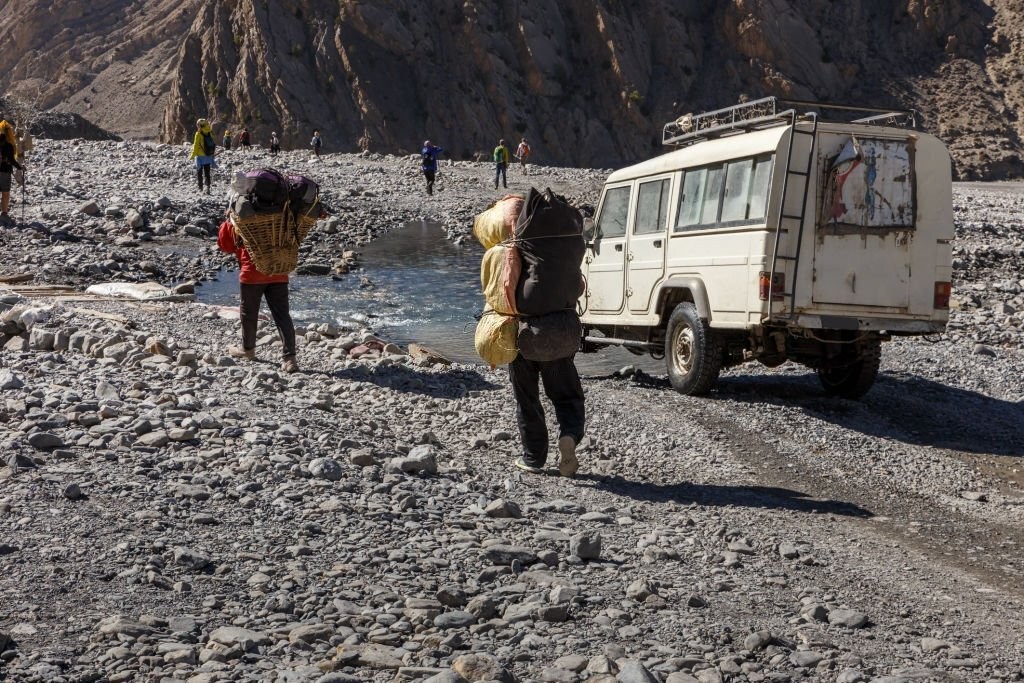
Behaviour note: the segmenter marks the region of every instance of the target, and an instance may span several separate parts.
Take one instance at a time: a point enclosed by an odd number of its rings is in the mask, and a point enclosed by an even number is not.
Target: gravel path
[[[235,362],[225,356],[239,325],[224,310],[188,303],[111,301],[68,295],[0,295],[0,678],[15,681],[484,681],[780,681],[1024,681],[1024,428],[1023,194],[1014,186],[964,185],[956,189],[955,303],[949,332],[934,343],[908,339],[885,344],[880,380],[861,402],[825,399],[813,375],[798,366],[734,368],[708,398],[680,397],[663,378],[634,370],[586,380],[589,434],[581,446],[582,473],[575,480],[527,475],[509,467],[517,449],[507,374],[475,366],[451,366],[380,341],[370,331],[323,323],[300,328],[300,374],[280,375],[272,326],[263,323],[257,362]],[[220,201],[193,194],[183,152],[178,148],[42,142],[26,223],[1,235],[4,274],[32,275],[31,285],[153,278],[170,285],[206,277],[224,262],[211,248]],[[328,156],[321,167],[291,156],[288,163],[321,179],[334,215],[304,255],[304,262],[329,264],[385,230],[421,216],[438,219],[456,239],[493,196],[487,164],[455,165],[437,198],[418,196],[418,171],[410,160]],[[593,203],[601,172],[539,168],[536,178]],[[78,211],[94,201],[99,216]]]

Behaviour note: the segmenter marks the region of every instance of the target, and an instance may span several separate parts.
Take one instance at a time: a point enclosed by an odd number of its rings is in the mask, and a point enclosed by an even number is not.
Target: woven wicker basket
[[[262,273],[268,275],[288,274],[296,268],[298,260],[298,247],[316,223],[321,211],[319,200],[305,213],[295,218],[287,204],[281,212],[258,214],[245,218],[240,218],[232,212],[230,219],[243,242],[256,268]]]
[[[242,219],[232,214],[231,219],[255,266],[262,273],[268,275],[288,274],[295,269],[298,260],[299,228],[293,218],[286,212],[281,213],[259,214]]]

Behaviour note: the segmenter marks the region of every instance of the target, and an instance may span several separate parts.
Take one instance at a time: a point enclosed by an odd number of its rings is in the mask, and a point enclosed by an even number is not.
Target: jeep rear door
[[[620,312],[624,304],[626,228],[628,224],[632,184],[628,182],[617,186],[608,187],[605,191],[596,223],[596,235],[592,248],[586,257],[587,265],[587,310],[591,312]]]
[[[912,141],[905,139],[836,137],[827,143],[839,153],[828,152],[823,169],[826,179],[815,235],[812,298],[814,304],[836,304],[906,309],[909,305],[912,251],[915,232],[914,152]]]

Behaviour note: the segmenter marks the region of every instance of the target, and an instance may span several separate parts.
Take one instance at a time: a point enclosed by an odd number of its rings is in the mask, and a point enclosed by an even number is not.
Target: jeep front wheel
[[[820,381],[827,395],[851,399],[859,399],[871,388],[877,376],[881,357],[881,341],[876,337],[865,342],[856,361],[849,365],[840,367],[820,368],[816,371]]]
[[[716,383],[722,364],[722,351],[719,338],[699,316],[695,306],[689,302],[683,302],[676,306],[671,315],[667,325],[665,354],[668,376],[673,388],[683,394],[698,395],[707,393]]]

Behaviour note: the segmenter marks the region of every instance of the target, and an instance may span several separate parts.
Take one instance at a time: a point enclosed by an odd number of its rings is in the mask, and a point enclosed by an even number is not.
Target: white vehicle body
[[[720,367],[756,359],[773,366],[790,358],[816,368],[829,392],[854,397],[868,390],[877,370],[877,343],[893,334],[933,334],[943,331],[947,322],[953,228],[950,158],[944,145],[935,137],[915,131],[866,123],[828,123],[788,113],[756,126],[729,129],[729,135],[703,137],[680,149],[610,174],[603,191],[583,269],[588,284],[580,302],[587,336],[584,350],[614,342],[636,351],[667,354],[672,384],[685,393],[702,393],[712,386]],[[672,314],[682,304],[696,311],[700,324],[690,321],[682,339],[672,339]],[[676,381],[696,364],[705,364],[695,382]]]

